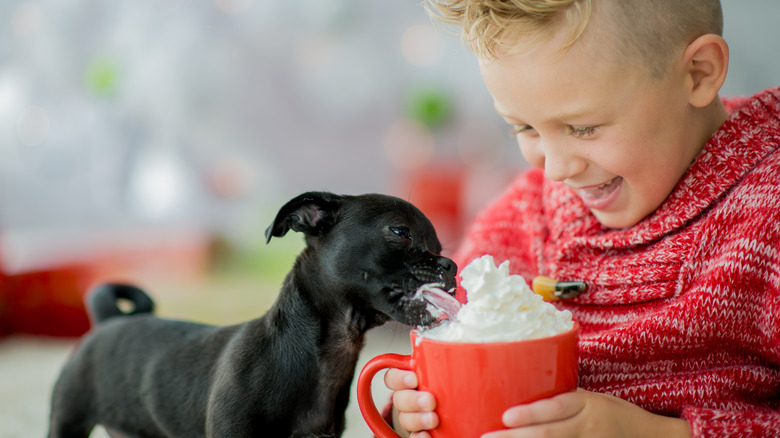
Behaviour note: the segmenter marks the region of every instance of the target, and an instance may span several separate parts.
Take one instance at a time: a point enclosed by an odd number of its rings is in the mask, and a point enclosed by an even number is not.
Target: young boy
[[[537,275],[588,282],[585,294],[556,304],[571,311],[580,324],[580,390],[507,410],[502,418],[509,430],[493,433],[492,437],[554,436],[559,437],[780,437],[780,112],[780,88],[770,89],[749,99],[722,101],[718,96],[728,67],[728,46],[721,36],[722,16],[718,0],[450,0],[440,4],[429,0],[440,19],[462,27],[464,39],[478,56],[482,75],[498,112],[514,127],[523,156],[536,168],[523,175],[476,220],[456,258],[460,267],[482,254],[493,254],[497,262],[510,259],[510,269],[530,281]],[[421,436],[438,424],[433,395],[417,391],[415,374],[391,369],[384,381],[393,392],[394,428]]]

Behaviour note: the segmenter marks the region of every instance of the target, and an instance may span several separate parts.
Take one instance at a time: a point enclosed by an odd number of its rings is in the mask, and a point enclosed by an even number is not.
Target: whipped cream
[[[566,310],[560,311],[551,304],[544,301],[540,295],[536,295],[520,275],[509,275],[509,262],[505,261],[497,267],[492,256],[486,255],[473,261],[461,271],[461,284],[466,291],[468,302],[458,311],[455,321],[446,321],[435,327],[421,332],[422,336],[433,339],[452,342],[505,342],[532,339],[551,336],[568,331],[573,327],[572,314]]]

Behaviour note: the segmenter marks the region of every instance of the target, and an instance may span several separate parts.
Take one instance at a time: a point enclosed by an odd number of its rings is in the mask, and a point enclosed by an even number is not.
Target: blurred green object
[[[275,238],[269,244],[265,244],[265,236],[258,236],[251,238],[240,247],[218,237],[212,242],[213,273],[218,276],[233,276],[238,275],[249,276],[265,283],[274,284],[280,287],[285,276],[291,270],[297,256],[303,249],[305,245],[303,238],[296,233],[291,233],[283,239]]]
[[[407,116],[412,119],[420,122],[430,128],[434,128],[446,123],[452,114],[453,110],[452,100],[448,93],[432,87],[425,87],[416,89],[410,92],[407,99],[406,108]]]
[[[85,74],[85,79],[88,89],[97,95],[105,97],[111,97],[116,91],[119,78],[119,66],[111,58],[100,56],[93,59],[87,66]]]

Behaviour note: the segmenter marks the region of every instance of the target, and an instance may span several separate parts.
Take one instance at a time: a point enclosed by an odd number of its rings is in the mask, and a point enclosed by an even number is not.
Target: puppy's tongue
[[[420,298],[429,303],[429,307],[434,307],[428,311],[435,317],[439,317],[442,313],[447,315],[448,319],[454,320],[461,307],[460,302],[451,295],[438,287],[434,285],[427,284],[420,287],[415,294],[415,298]]]

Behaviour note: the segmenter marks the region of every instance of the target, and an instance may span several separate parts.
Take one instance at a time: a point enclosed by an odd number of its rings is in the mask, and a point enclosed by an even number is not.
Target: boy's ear
[[[698,38],[688,45],[684,53],[684,60],[687,71],[687,86],[689,93],[689,102],[696,107],[706,107],[716,99],[719,91],[725,80],[728,68],[729,50],[727,43],[722,37],[714,34],[707,34]]]

